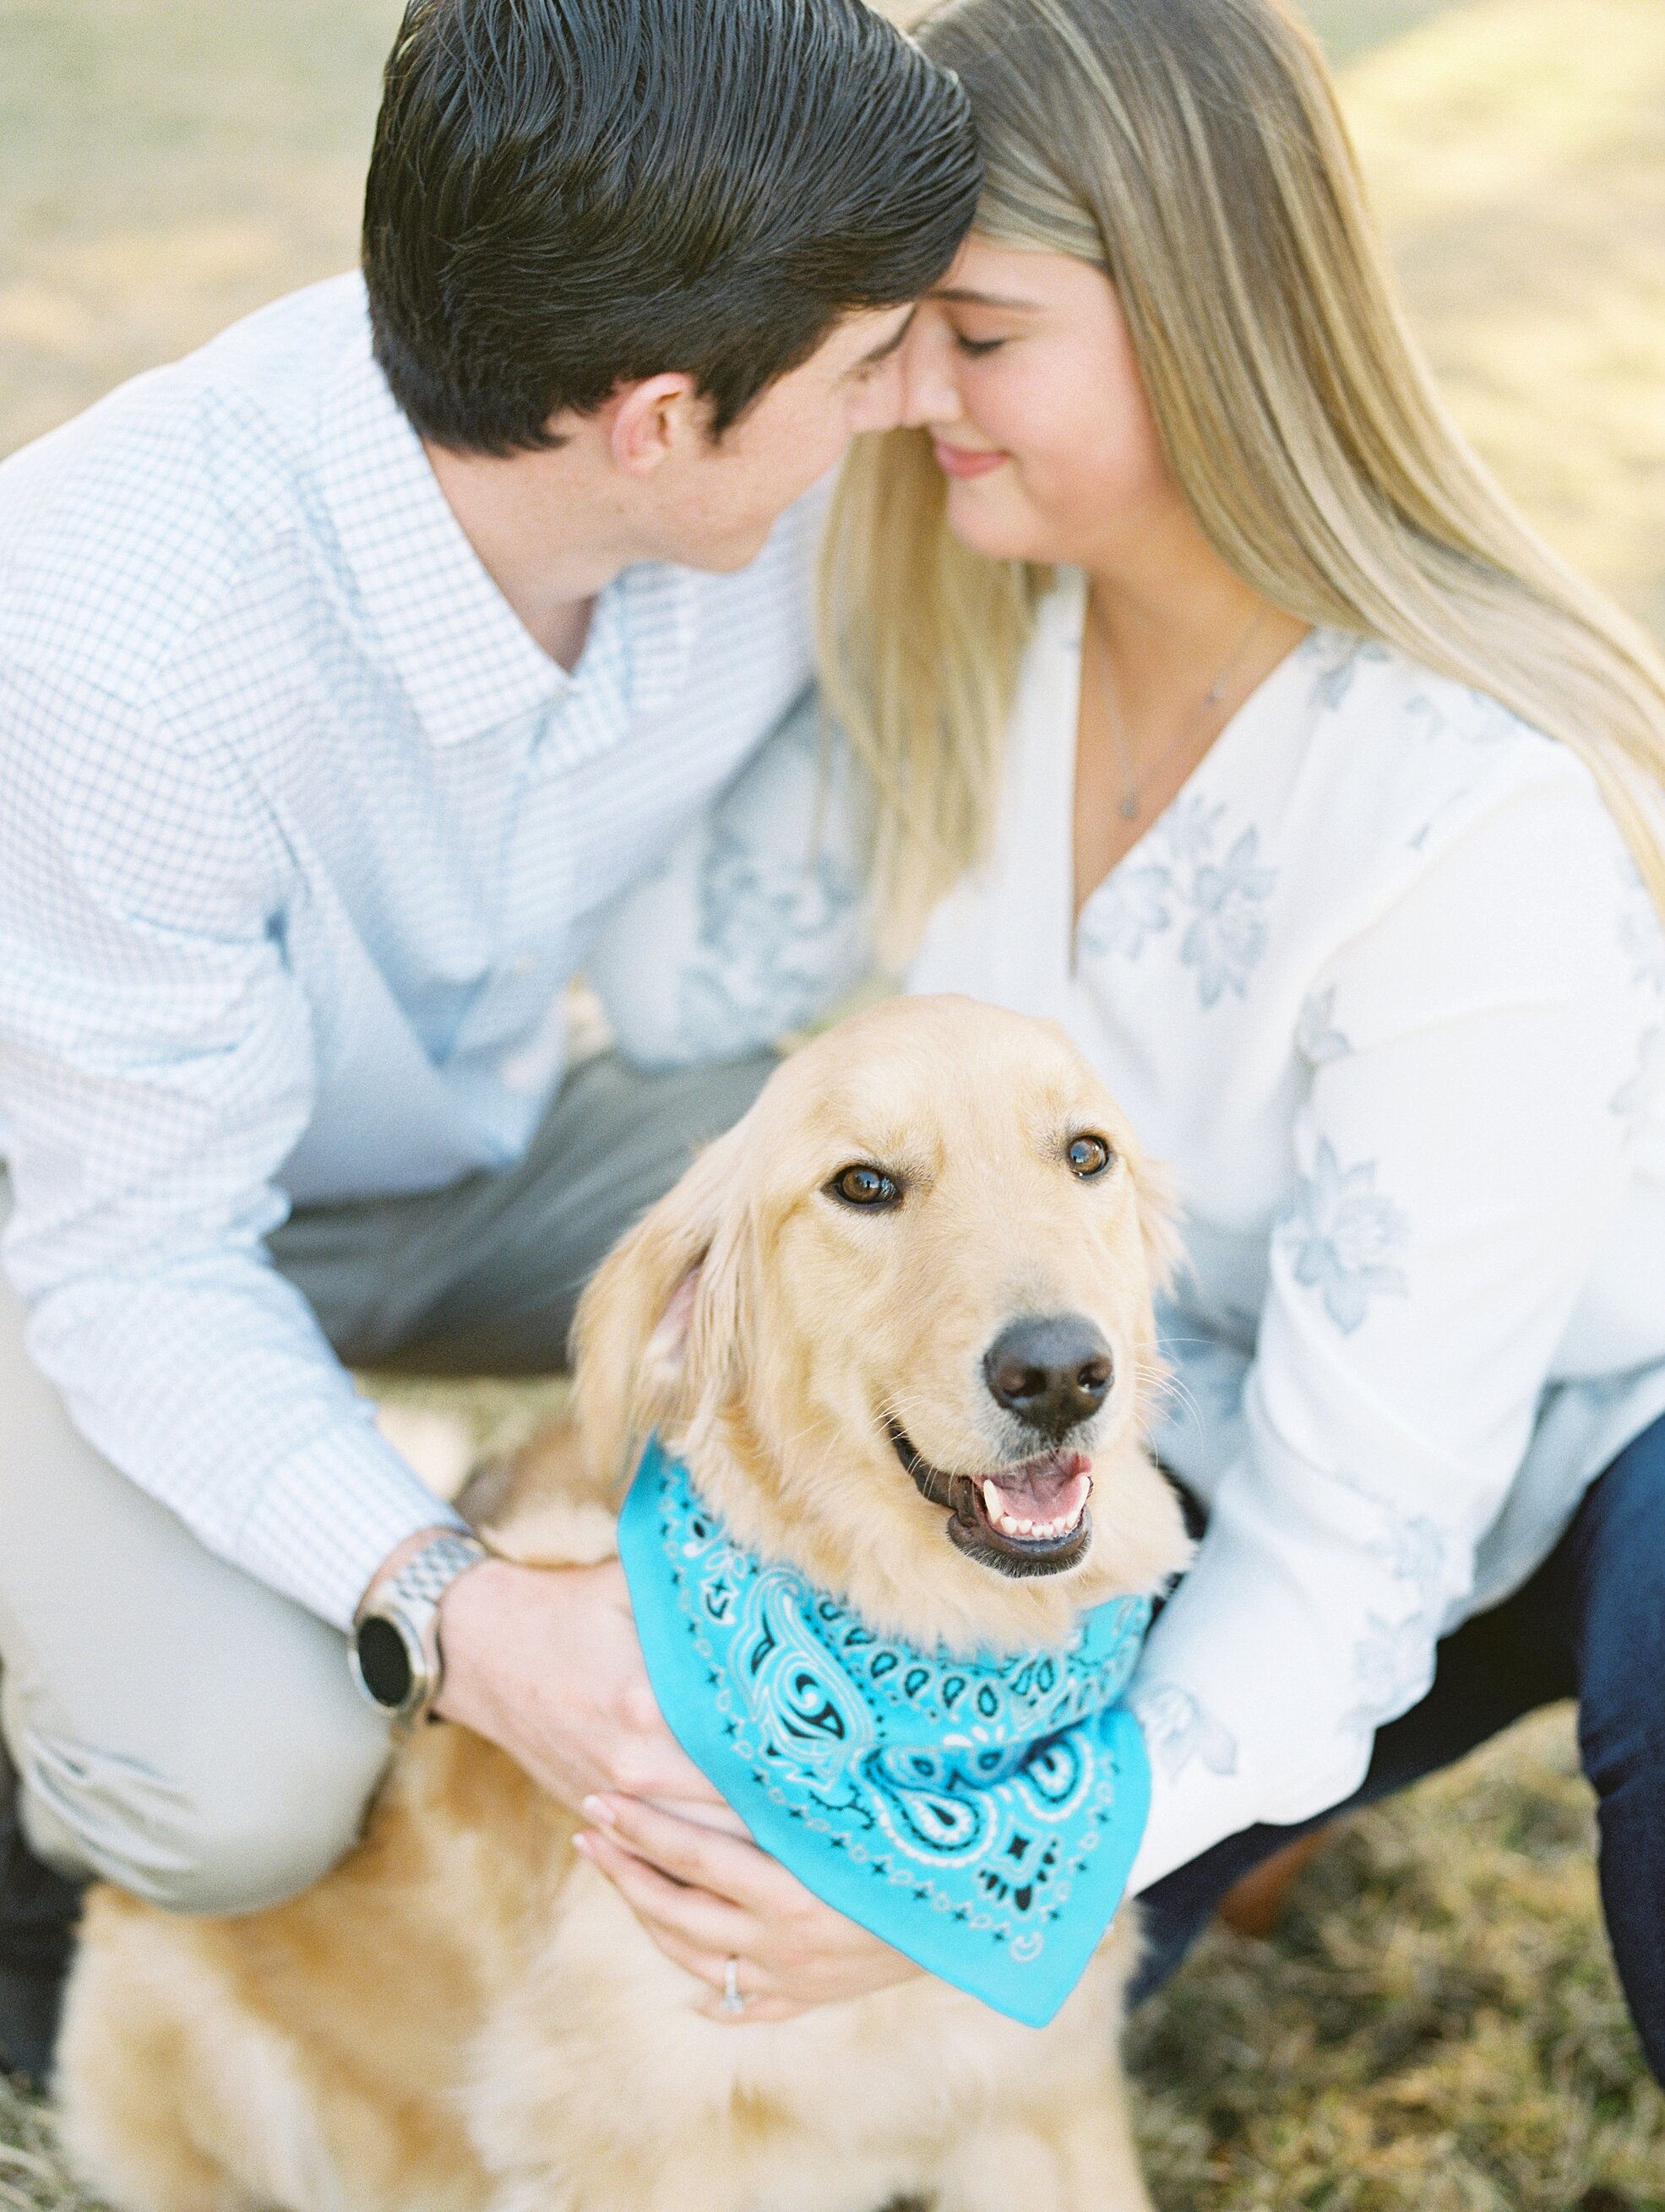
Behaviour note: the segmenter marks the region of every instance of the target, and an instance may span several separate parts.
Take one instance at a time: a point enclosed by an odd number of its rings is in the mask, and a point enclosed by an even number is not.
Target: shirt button
[[[507,973],[514,978],[524,978],[532,975],[537,966],[537,956],[532,951],[526,950],[515,956],[508,964]]]

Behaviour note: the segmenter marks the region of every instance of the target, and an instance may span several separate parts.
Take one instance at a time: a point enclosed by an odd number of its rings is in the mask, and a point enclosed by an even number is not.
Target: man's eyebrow
[[[994,294],[965,287],[942,287],[933,290],[929,295],[933,300],[951,303],[994,307],[1026,313],[1040,313],[1044,311],[1044,303],[1014,296]]]
[[[855,366],[857,369],[863,369],[887,359],[899,349],[904,341],[918,311],[916,304],[910,311],[907,318],[890,337],[859,359]]]

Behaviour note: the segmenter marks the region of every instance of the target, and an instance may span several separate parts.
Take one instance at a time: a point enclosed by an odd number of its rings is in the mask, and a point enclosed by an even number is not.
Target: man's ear
[[[652,476],[691,432],[702,437],[701,398],[693,376],[682,373],[664,373],[624,386],[608,400],[605,411],[611,453],[616,465],[626,474],[641,480]]]
[[[683,1416],[713,1388],[713,1367],[737,1341],[739,1324],[732,1305],[743,1230],[737,1216],[742,1124],[706,1148],[676,1186],[648,1212],[602,1264],[580,1302],[573,1329],[575,1409],[585,1463],[592,1480],[610,1487],[629,1474],[636,1449],[650,1431]]]

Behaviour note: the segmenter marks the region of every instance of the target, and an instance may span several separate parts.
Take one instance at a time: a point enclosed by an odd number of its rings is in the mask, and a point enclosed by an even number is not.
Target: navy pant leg
[[[1621,1983],[1651,2069],[1665,2081],[1665,1419],[1633,1442],[1595,1487],[1549,1566],[1571,1622],[1579,1687],[1579,1741],[1583,1765],[1598,1798],[1600,1882],[1605,1917]]]
[[[1665,2081],[1665,1419],[1638,1437],[1590,1488],[1557,1550],[1519,1593],[1441,1643],[1435,1684],[1424,1702],[1379,1732],[1366,1782],[1346,1805],[1299,1826],[1258,1826],[1231,1837],[1154,1886],[1142,1899],[1147,1944],[1134,2001],[1166,1979],[1237,1879],[1291,1841],[1346,1811],[1375,1802],[1461,1757],[1528,1711],[1568,1695],[1579,1698],[1581,1756],[1599,1800],[1601,1881],[1604,1909],[1623,1986],[1651,2067]]]

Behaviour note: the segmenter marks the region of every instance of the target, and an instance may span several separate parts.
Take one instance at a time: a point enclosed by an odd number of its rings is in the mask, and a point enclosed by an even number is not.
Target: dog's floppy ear
[[[1170,1287],[1184,1251],[1178,1227],[1179,1204],[1173,1178],[1168,1169],[1140,1154],[1133,1164],[1139,1227],[1146,1266],[1153,1293],[1160,1294]]]
[[[574,1403],[584,1459],[591,1478],[611,1487],[629,1473],[636,1449],[653,1429],[685,1425],[735,1378],[745,1334],[743,1298],[744,1210],[738,1164],[744,1138],[738,1127],[707,1146],[677,1184],[612,1250],[583,1294],[574,1323]]]

